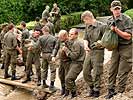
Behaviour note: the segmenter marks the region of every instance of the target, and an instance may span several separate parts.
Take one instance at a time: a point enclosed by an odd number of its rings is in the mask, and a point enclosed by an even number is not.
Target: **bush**
[[[130,9],[124,12],[124,13],[131,17],[133,21],[133,9]]]
[[[72,13],[69,15],[65,15],[61,16],[61,29],[67,29],[74,25],[76,25],[80,23],[81,23],[80,17],[82,12],[74,12],[76,13]],[[33,21],[31,21],[26,24],[28,29],[30,30],[34,28],[34,26],[35,22]],[[18,25],[17,27],[19,27]]]

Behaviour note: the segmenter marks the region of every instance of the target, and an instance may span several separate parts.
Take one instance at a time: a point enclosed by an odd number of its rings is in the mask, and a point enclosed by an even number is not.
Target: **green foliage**
[[[61,17],[61,28],[64,29],[70,28],[71,26],[79,24],[81,21],[80,20],[81,16],[80,18],[82,12],[75,12],[77,13],[72,13],[69,15],[65,15]]]
[[[133,21],[133,9],[130,9],[124,12],[124,13],[131,17]]]
[[[73,12],[78,12],[86,10],[89,10],[93,12],[95,16],[100,16],[109,15],[110,11],[109,10],[110,4],[112,0],[0,0],[0,6],[1,4],[0,11],[0,23],[8,22],[12,22],[16,24],[23,20],[27,22],[28,22],[35,19],[36,16],[41,17],[41,15],[43,11],[44,10],[46,5],[49,5],[52,10],[53,3],[57,3],[60,8],[62,15],[68,15]],[[131,7],[132,5],[131,0],[119,0],[122,2],[123,10],[124,11],[128,9],[128,7]]]
[[[81,23],[80,18],[82,12],[75,12],[77,13],[72,13],[69,15],[63,15],[61,18],[61,28],[63,29],[67,29],[74,25],[78,25],[77,24]],[[35,24],[35,21],[31,21],[26,24],[26,25],[29,30],[33,29]],[[21,26],[17,26],[18,28]]]

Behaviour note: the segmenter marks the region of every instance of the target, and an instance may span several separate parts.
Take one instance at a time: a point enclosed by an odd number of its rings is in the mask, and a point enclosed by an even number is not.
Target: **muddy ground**
[[[87,97],[86,94],[88,93],[89,89],[88,90],[87,85],[82,77],[81,79],[80,79],[76,82],[77,86],[77,92],[78,96],[72,99],[71,98],[70,96],[69,96],[65,98],[62,97],[64,96],[60,96],[60,91],[57,91],[55,94],[48,98],[48,100],[105,100],[104,97],[106,95],[107,91],[108,72],[108,68],[110,64],[110,60],[106,65],[105,63],[104,70],[102,77],[101,87],[101,91],[99,92],[101,92],[101,96],[98,98]],[[109,100],[133,100],[133,78],[132,80],[133,76],[133,70],[129,75],[129,80],[128,78],[126,90],[123,94],[118,94],[111,99]]]

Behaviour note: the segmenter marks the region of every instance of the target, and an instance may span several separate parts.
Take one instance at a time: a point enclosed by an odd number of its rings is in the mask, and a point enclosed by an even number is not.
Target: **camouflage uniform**
[[[5,47],[4,47],[6,51],[5,56],[6,54],[5,64],[4,68],[5,66],[5,75],[8,75],[8,68],[11,62],[11,66],[12,76],[15,75],[16,71],[17,56],[17,52],[16,48],[18,44],[17,43],[16,35],[12,32],[9,31],[9,32],[5,34],[4,39],[4,43]]]
[[[54,12],[52,13],[54,17],[53,23],[55,28],[55,32],[58,33],[60,30],[60,23],[61,17],[60,8],[59,7],[55,8],[52,8],[51,12]],[[55,14],[56,11],[57,14]]]
[[[125,90],[126,82],[128,78],[128,73],[131,71],[132,67],[132,38],[129,40],[123,39],[123,38],[119,36],[118,39],[119,39],[119,43],[117,48],[113,50],[111,60],[111,65],[109,71],[109,84],[108,88],[111,89],[115,89],[116,77],[118,73],[119,82],[118,80],[118,92],[123,93]],[[131,26],[132,22],[130,18],[123,14],[122,14],[116,19],[114,20],[116,20],[116,24],[117,28],[132,35],[133,30],[132,32],[133,27]],[[112,17],[108,19],[108,25],[110,26],[114,22],[113,17]]]
[[[24,29],[23,31],[22,29],[22,39],[21,43],[22,41],[21,47],[22,45],[22,55],[25,68],[26,71],[26,62],[28,50],[25,46],[25,39],[28,39],[30,34],[29,33],[28,29]]]
[[[69,48],[68,46],[67,48],[64,52],[66,53],[67,57],[70,57],[72,61],[70,64],[69,70],[65,78],[65,82],[66,90],[68,90],[72,92],[70,93],[76,92],[76,85],[75,81],[77,77],[80,73],[82,71],[84,58],[85,58],[85,53],[83,45],[84,44],[80,42],[80,41],[76,39],[72,41],[71,40],[72,44]]]
[[[105,30],[106,25],[105,25],[102,23],[98,21],[97,21],[92,25],[88,26],[87,24],[85,33],[84,37],[84,40],[87,40],[89,44],[88,45],[89,48],[91,49],[86,56],[84,63],[83,70],[83,75],[85,80],[91,89],[95,91],[99,91],[100,87],[101,75],[103,73],[103,69],[104,53],[104,48],[91,48],[91,44],[92,45],[96,42],[101,39],[103,34]],[[91,72],[93,68],[93,73],[94,77],[92,79],[92,75]]]
[[[54,65],[51,60],[51,55],[56,43],[56,38],[49,34],[47,35],[42,35],[37,42],[36,46],[37,48],[41,48],[42,56],[42,64],[41,68],[42,66],[42,71],[41,76],[42,74],[42,80],[47,80],[48,68],[48,66],[50,66],[51,76],[50,80],[53,82],[55,81],[56,73],[56,69]]]

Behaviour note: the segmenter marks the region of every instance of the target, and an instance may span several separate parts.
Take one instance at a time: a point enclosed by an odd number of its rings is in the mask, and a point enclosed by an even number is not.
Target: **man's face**
[[[92,20],[89,16],[85,16],[83,19],[84,23],[87,24],[91,24]]]
[[[57,4],[53,4],[53,7],[56,8],[57,8]]]
[[[74,33],[76,32],[74,30],[70,30],[69,33],[69,40],[73,40],[76,39],[78,35]]]
[[[121,13],[121,8],[117,7],[113,9],[112,7],[111,10],[111,11],[115,17],[119,17]]]
[[[58,36],[59,40],[62,42],[66,41],[67,37],[65,34],[62,34]]]
[[[39,37],[40,33],[40,31],[34,31],[33,36],[35,37]]]

